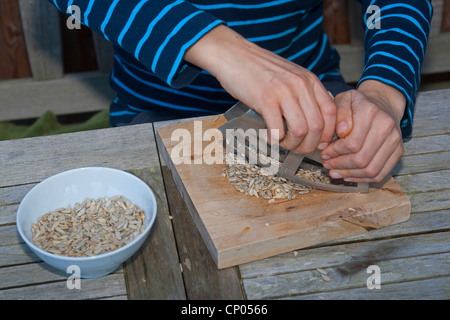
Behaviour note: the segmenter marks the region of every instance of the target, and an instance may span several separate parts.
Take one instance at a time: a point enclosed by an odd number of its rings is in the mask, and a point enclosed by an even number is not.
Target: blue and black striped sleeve
[[[182,87],[196,77],[201,70],[183,61],[184,54],[191,45],[212,29],[223,22],[207,12],[200,10],[188,2],[180,0],[143,0],[139,1],[121,0],[101,1],[97,0],[48,0],[65,14],[74,12],[70,6],[77,6],[80,10],[79,18],[81,23],[87,26],[117,46],[122,48],[134,57],[161,79],[173,87]]]
[[[373,1],[362,1],[365,26],[365,45],[364,68],[360,83],[368,79],[378,80],[397,89],[404,94],[407,104],[401,124],[403,137],[407,138],[411,136],[416,95],[420,82],[420,72],[427,44],[433,10],[430,1],[421,0],[405,1],[371,0]]]

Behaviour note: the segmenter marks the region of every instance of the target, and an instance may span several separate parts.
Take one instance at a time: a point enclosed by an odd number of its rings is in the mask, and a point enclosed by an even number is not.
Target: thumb
[[[340,94],[335,97],[335,103],[337,107],[336,129],[336,133],[339,138],[344,138],[348,136],[352,130],[353,126],[352,101],[352,90]]]

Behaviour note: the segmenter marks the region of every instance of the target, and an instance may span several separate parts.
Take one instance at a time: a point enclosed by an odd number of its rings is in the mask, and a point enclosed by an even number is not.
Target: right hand
[[[218,26],[203,37],[188,50],[185,56],[185,60],[209,72],[218,79],[226,91],[235,98],[241,101],[262,115],[265,121],[269,133],[274,129],[278,129],[280,146],[286,149],[301,153],[309,153],[314,151],[318,148],[322,150],[329,144],[334,136],[337,110],[332,98],[317,77],[310,71],[248,41],[232,30],[225,26]],[[285,132],[283,119],[286,121],[287,132]]]

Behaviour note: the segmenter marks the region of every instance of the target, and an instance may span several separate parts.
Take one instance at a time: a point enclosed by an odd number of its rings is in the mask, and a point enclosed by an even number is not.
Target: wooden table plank
[[[435,171],[439,170],[450,169],[450,164],[448,160],[450,157],[450,151],[442,151],[444,152],[439,152],[407,156],[401,158],[394,168],[391,173],[394,177],[402,174],[409,174],[425,172]]]
[[[268,258],[252,263],[244,264],[239,267],[242,278],[254,278],[306,271],[313,271],[317,268],[330,268],[338,266],[354,265],[353,269],[357,269],[358,264],[364,265],[370,262],[403,258],[441,253],[450,252],[448,245],[445,241],[450,234],[448,231],[434,233],[389,239],[383,239],[375,241],[355,242],[336,245],[305,249]]]
[[[125,263],[125,269],[127,281],[128,293],[130,299],[186,299],[185,291],[182,278],[172,226],[170,222],[166,196],[160,166],[155,166],[149,170],[143,169],[129,171],[139,177],[149,185],[155,193],[158,209],[157,217],[150,235],[146,242],[132,258]]]
[[[172,218],[172,221],[176,236],[178,250],[183,270],[183,276],[185,283],[187,298],[195,300],[204,299],[224,299],[239,300],[243,298],[239,280],[239,275],[235,267],[227,268],[219,270],[216,265],[197,228],[185,204],[168,168],[165,165],[162,169]]]
[[[243,280],[248,299],[270,299],[281,298],[287,296],[311,293],[337,291],[342,289],[361,288],[365,288],[369,291],[365,283],[370,275],[367,272],[367,268],[372,264],[365,264],[360,266],[358,270],[352,270],[348,271],[347,266],[344,266],[336,268],[326,269],[331,281],[325,281],[318,270],[307,271],[297,274],[286,274],[270,277],[270,276]],[[378,266],[381,270],[381,279],[382,283],[387,284],[419,280],[426,278],[439,278],[443,277],[448,278],[449,275],[447,267],[450,261],[450,253],[424,256],[386,261],[376,261],[373,265]],[[414,292],[409,292],[408,296],[413,297],[417,295]],[[448,286],[442,283],[442,287],[447,287],[446,294],[449,294]],[[392,270],[384,274],[382,270]],[[412,269],[417,272],[411,272]]]
[[[271,268],[267,264],[256,273],[256,264],[246,266],[251,272],[252,278],[247,274],[244,266],[240,267],[244,288],[249,299],[256,299],[279,298],[288,296],[354,288],[366,288],[366,282],[368,277],[367,268],[372,265],[376,265],[380,268],[382,284],[420,280],[425,278],[450,277],[450,254],[447,242],[450,232],[431,234],[410,237],[350,244],[298,251],[298,256],[291,254],[289,258],[284,255],[276,265],[274,260]],[[325,282],[317,268],[326,270],[331,280]],[[290,266],[288,261],[294,262]],[[273,274],[276,269],[277,274]],[[283,266],[282,270],[279,266]]]
[[[432,153],[446,151],[450,150],[450,135],[446,134],[438,135],[426,136],[420,137],[416,137],[404,144],[405,149],[404,156],[406,156]]]
[[[6,277],[3,285],[0,289],[0,298],[34,299],[38,298],[51,299],[66,299],[128,298],[135,299],[155,298],[168,299],[185,299],[185,292],[172,227],[170,222],[158,155],[151,124],[119,128],[113,128],[66,134],[0,142],[0,219],[0,237],[1,277]],[[123,271],[98,279],[81,279],[82,290],[70,290],[66,287],[61,274],[47,267],[27,248],[18,235],[15,224],[15,211],[23,196],[37,183],[50,176],[59,172],[85,166],[107,166],[131,172],[146,182],[155,192],[158,203],[158,212],[154,227],[144,246],[125,265]],[[22,279],[15,269],[34,270]],[[47,290],[43,296],[41,290]],[[111,289],[107,290],[109,281]]]
[[[172,221],[176,236],[178,250],[183,271],[183,276],[187,298],[196,300],[201,299],[226,299],[239,300],[244,298],[239,279],[238,269],[234,267],[218,270],[198,230],[174,181],[171,172],[167,167],[162,157],[160,156],[161,164],[164,180]],[[154,123],[154,129],[156,130],[161,127],[174,123],[184,122],[193,119],[179,119]]]
[[[69,275],[62,271],[58,270],[44,262],[40,262],[38,263],[32,263],[2,268],[2,272],[0,274],[0,289],[24,286],[60,281],[66,281]],[[121,268],[113,273],[124,275],[123,274],[123,269]],[[126,289],[124,284],[123,289],[123,293],[126,293]],[[80,283],[84,282],[83,278]],[[116,293],[112,292],[114,296]]]
[[[450,124],[448,120],[450,117],[450,109],[447,104],[450,100],[450,89],[445,89],[441,90],[422,92],[418,93],[417,97],[413,129],[413,137],[417,137],[431,135],[441,135],[450,133]]]
[[[40,262],[41,260],[23,243],[19,244],[9,245],[4,246],[0,246],[0,267],[11,266],[19,265],[32,262]]]
[[[82,279],[79,290],[77,289],[67,289],[67,280],[53,282],[32,286],[17,287],[0,291],[0,300],[19,300],[23,299],[28,300],[67,300],[90,299],[102,299],[118,297],[122,300],[126,294],[125,287],[125,280],[123,274],[113,274],[97,279]],[[114,295],[110,295],[113,291]]]
[[[439,277],[437,278],[411,281],[400,283],[382,285],[381,290],[370,290],[367,288],[355,288],[344,290],[309,294],[284,298],[284,300],[289,300],[293,299],[298,300],[380,300],[448,300],[450,295],[448,283],[450,283],[450,277]]]
[[[450,170],[439,170],[430,172],[397,176],[396,180],[401,186],[406,193],[425,192],[447,189],[449,185],[446,185],[446,182],[450,181]]]
[[[135,127],[111,128],[51,136],[46,136],[17,140],[1,141],[0,146],[0,177],[0,187],[21,185],[38,182],[56,173],[70,169],[88,166],[102,166],[115,168],[123,170],[139,169],[159,165],[159,159],[155,148],[153,130],[143,125]]]

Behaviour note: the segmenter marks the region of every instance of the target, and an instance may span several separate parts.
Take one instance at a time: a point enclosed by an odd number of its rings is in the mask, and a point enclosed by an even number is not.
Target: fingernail
[[[344,121],[343,121],[339,123],[336,128],[336,132],[339,134],[340,134],[344,133],[347,129],[347,123]]]
[[[318,146],[319,151],[320,150],[324,150],[328,145],[328,143],[324,142],[322,144],[321,142]]]
[[[351,178],[345,178],[344,181],[348,182],[352,182],[354,180]]]
[[[329,170],[331,169],[331,166],[327,163],[323,163],[323,167]]]
[[[338,173],[336,172],[330,172],[330,176],[335,179],[339,179],[343,177]]]
[[[321,156],[323,160],[327,160],[331,158],[329,155],[325,154]]]

